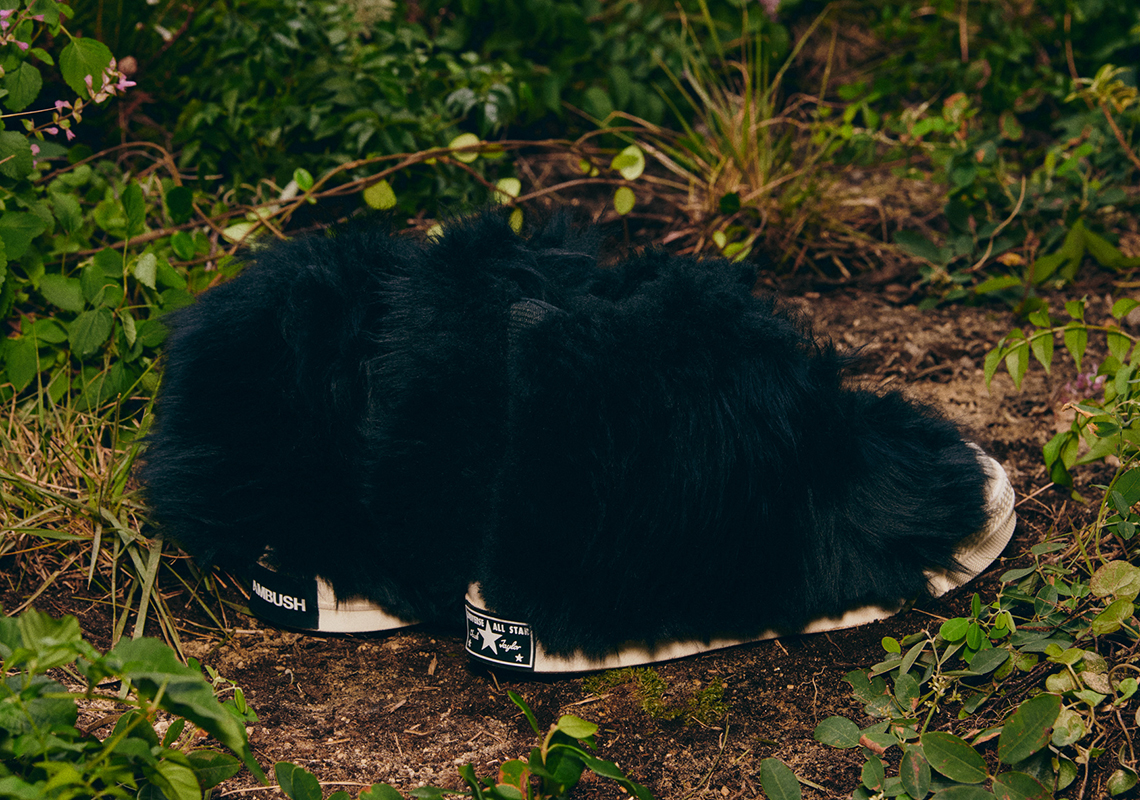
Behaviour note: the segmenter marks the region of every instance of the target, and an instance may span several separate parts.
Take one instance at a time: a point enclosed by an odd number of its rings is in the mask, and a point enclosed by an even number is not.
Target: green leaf
[[[1010,655],[1008,650],[996,648],[979,651],[970,662],[970,671],[978,675],[984,675],[994,671],[1009,659]]]
[[[940,627],[939,633],[942,638],[949,642],[956,642],[965,638],[969,629],[970,621],[966,618],[959,617],[946,620]]]
[[[903,789],[913,798],[924,798],[929,791],[931,780],[931,774],[930,767],[921,749],[914,746],[905,746],[900,768],[900,778]]]
[[[105,307],[82,312],[68,327],[70,346],[73,353],[80,358],[86,357],[102,347],[109,337],[113,328],[113,319],[111,311]]]
[[[540,736],[541,732],[536,719],[530,708],[520,696],[512,690],[508,690],[508,698],[523,711],[525,717],[535,733]]]
[[[1140,305],[1140,301],[1130,298],[1121,298],[1114,302],[1111,311],[1111,315],[1115,318],[1119,320],[1123,318]]]
[[[137,236],[145,231],[145,203],[141,188],[137,182],[132,180],[128,184],[123,191],[121,199],[127,219],[127,238]]]
[[[881,644],[885,652],[900,654],[901,652],[901,646],[896,638],[888,636],[882,638]]]
[[[861,772],[861,781],[863,786],[872,791],[876,792],[881,789],[885,776],[885,770],[881,759],[875,755],[870,755],[864,763]]]
[[[1036,284],[1040,284],[1046,280],[1055,273],[1060,266],[1067,261],[1065,254],[1059,252],[1042,256],[1036,259],[1033,263],[1030,269],[1031,280]]]
[[[4,77],[4,88],[9,92],[4,98],[4,103],[12,112],[20,112],[33,102],[39,94],[43,83],[42,77],[38,69],[26,61],[21,63],[17,69],[9,71]]]
[[[818,724],[813,733],[813,738],[821,743],[838,748],[851,748],[858,745],[860,737],[860,731],[857,725],[849,719],[839,716],[831,716]]]
[[[917,680],[909,674],[903,673],[898,676],[895,680],[895,697],[902,708],[907,712],[912,711],[916,706],[917,701],[920,696],[920,689]]]
[[[1064,342],[1066,347],[1069,351],[1073,358],[1078,372],[1081,370],[1081,360],[1086,349],[1088,336],[1087,329],[1083,324],[1071,323],[1064,329]]]
[[[508,177],[500,179],[496,183],[496,191],[493,198],[496,202],[505,203],[519,196],[522,187],[520,179],[512,177]]]
[[[51,273],[43,276],[40,283],[40,290],[47,301],[64,310],[78,312],[83,310],[85,306],[81,281],[77,278],[71,278],[55,273]]]
[[[0,173],[6,177],[18,180],[27,176],[33,171],[33,155],[29,140],[23,135],[13,131],[1,131],[0,136]]]
[[[597,725],[572,715],[563,715],[558,721],[556,728],[574,739],[584,739],[596,733],[598,729]]]
[[[449,142],[448,147],[452,149],[467,147],[472,147],[481,143],[479,137],[472,133],[465,133],[456,137]],[[452,157],[463,163],[473,163],[479,156],[478,150],[472,149],[464,152],[452,152]]]
[[[1121,628],[1133,614],[1135,610],[1133,603],[1125,599],[1119,599],[1112,603],[1093,619],[1091,626],[1092,633],[1097,636],[1107,635],[1115,632]]]
[[[1111,597],[1133,600],[1140,594],[1140,568],[1126,561],[1114,560],[1100,567],[1091,578],[1089,585],[1091,592],[1098,597]],[[1122,481],[1118,480],[1117,485]]]
[[[312,188],[314,181],[312,174],[307,169],[301,168],[294,169],[293,179],[297,184],[299,189],[304,192],[308,192]]]
[[[74,232],[80,229],[83,223],[82,209],[76,197],[70,194],[52,193],[50,197],[54,214],[63,229],[69,232]]]
[[[1003,763],[1012,764],[1021,761],[1045,747],[1049,742],[1051,729],[1060,712],[1061,698],[1051,694],[1042,694],[1023,703],[1017,709],[1005,722],[998,744],[998,756]]]
[[[1109,330],[1106,335],[1107,343],[1110,355],[1116,357],[1119,361],[1123,362],[1127,360],[1127,355],[1133,342],[1125,335],[1115,330]]]
[[[53,318],[46,317],[38,320],[27,329],[27,333],[35,338],[39,343],[60,344],[67,340],[67,333],[61,324]]]
[[[984,361],[984,381],[987,388],[989,388],[995,373],[1002,360],[1001,347],[988,351]]]
[[[1028,369],[1029,351],[1028,341],[1022,340],[1012,347],[1005,356],[1004,363],[1014,383],[1016,389],[1020,390],[1021,383]]]
[[[387,180],[382,180],[364,189],[363,197],[367,205],[378,210],[384,210],[392,208],[397,204],[397,198],[391,186]]]
[[[168,800],[201,800],[201,790],[193,770],[189,767],[168,759],[163,759],[157,765],[156,774],[152,774],[151,781],[162,789]],[[317,800],[321,800],[319,794]]]
[[[940,266],[944,261],[941,249],[924,236],[916,231],[900,230],[895,233],[894,241],[901,249],[910,254],[926,260]]]
[[[33,338],[25,336],[8,342],[5,357],[8,381],[12,383],[16,392],[23,391],[34,379],[39,369],[38,354],[38,349]]]
[[[799,783],[794,774],[783,762],[775,758],[766,758],[760,764],[760,783],[769,800],[800,800],[802,795]]]
[[[624,179],[633,181],[642,175],[645,167],[645,159],[642,150],[636,145],[629,145],[614,157],[610,166],[621,174]]]
[[[187,233],[183,231],[177,231],[171,237],[171,246],[177,258],[183,261],[188,261],[194,258],[197,254],[196,248],[192,237]]]
[[[315,776],[303,768],[290,762],[277,762],[274,768],[274,773],[282,792],[291,800],[322,800],[323,796],[320,785]]]
[[[1053,794],[1036,779],[1027,774],[1020,772],[1008,772],[995,777],[993,784],[994,794],[1001,800],[1052,800]]]
[[[1052,359],[1054,354],[1054,343],[1053,334],[1050,330],[1038,335],[1030,338],[1030,345],[1034,356],[1045,369],[1048,374],[1050,372]]]
[[[622,186],[617,188],[614,195],[613,204],[616,212],[620,215],[626,215],[634,208],[636,201],[636,195],[630,187]]]
[[[373,784],[370,788],[362,791],[357,800],[404,800],[403,796],[396,790],[385,782],[381,784]]]
[[[43,219],[35,214],[24,212],[3,212],[0,216],[0,238],[4,243],[7,260],[17,260],[25,254],[32,240],[47,230],[47,225]]]
[[[141,283],[152,289],[156,289],[157,261],[156,256],[152,253],[147,252],[139,256],[134,265],[133,269],[133,273],[136,279]]]
[[[1106,785],[1111,795],[1119,795],[1129,791],[1138,784],[1138,777],[1136,772],[1130,769],[1123,768],[1115,770],[1110,776]]]
[[[188,221],[194,212],[192,203],[193,195],[192,190],[184,186],[174,186],[167,191],[164,199],[172,220],[176,224],[182,224]]]
[[[943,789],[932,795],[931,800],[994,800],[994,795],[990,792],[976,786],[954,786]]]
[[[1056,747],[1064,747],[1072,744],[1084,737],[1087,732],[1082,715],[1078,712],[1070,708],[1064,708],[1060,712],[1054,726],[1050,741]]]
[[[111,50],[99,41],[89,38],[73,38],[60,54],[60,68],[65,81],[74,92],[86,101],[93,98],[92,92],[88,89],[85,78],[90,76],[93,82],[93,88],[97,91],[102,87],[102,77],[112,58]]]
[[[203,790],[207,790],[234,776],[241,768],[241,762],[230,754],[208,749],[204,749],[189,752],[187,756],[199,784]]]
[[[974,292],[979,295],[1021,286],[1021,279],[1015,276],[996,276],[986,280],[974,287]]]
[[[958,782],[971,784],[983,782],[987,776],[985,761],[972,747],[959,737],[943,732],[927,732],[920,737],[924,754],[931,767],[943,775]]]

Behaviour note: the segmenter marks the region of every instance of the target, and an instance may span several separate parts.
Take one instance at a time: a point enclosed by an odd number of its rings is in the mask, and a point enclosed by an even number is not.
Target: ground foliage
[[[1033,358],[1049,371],[1056,345],[1070,353],[1079,377],[1067,385],[1075,417],[1043,450],[1049,479],[1071,488],[1073,470],[1109,459],[1116,473],[1089,498],[1100,512],[1069,544],[1037,543],[1032,567],[1007,572],[1000,592],[933,632],[883,642],[888,658],[847,678],[876,724],[860,729],[834,719],[817,734],[832,745],[864,748],[863,794],[976,796],[1037,796],[1084,787],[1095,769],[1113,794],[1136,785],[1136,525],[1138,428],[1134,337],[1124,324],[1136,302],[1120,294],[1108,321],[1085,320],[1085,301],[1070,299],[1059,322],[1046,300],[1090,270],[1109,270],[1125,293],[1140,256],[1136,203],[1140,9],[1127,0],[1003,3],[785,3],[776,16],[726,0],[666,3],[467,0],[461,3],[315,2],[64,3],[30,0],[0,9],[3,124],[0,134],[0,319],[0,397],[5,407],[0,556],[38,548],[55,559],[25,607],[69,570],[81,570],[112,604],[112,642],[155,626],[179,653],[179,627],[162,586],[180,587],[219,628],[228,625],[217,576],[200,574],[151,531],[130,470],[148,425],[166,313],[240,268],[236,248],[319,219],[338,220],[367,207],[394,210],[427,231],[442,213],[491,202],[512,204],[518,225],[550,200],[581,202],[629,230],[640,225],[678,249],[746,259],[768,248],[784,275],[809,268],[822,284],[859,280],[893,258],[901,295],[926,304],[996,303],[1020,322],[985,361],[987,381],[1003,366],[1020,385]],[[59,690],[24,654],[54,623],[26,614],[4,628],[8,708],[52,708],[37,733],[9,714],[12,765],[0,780],[40,781],[33,754],[54,746],[91,786],[106,769],[168,797],[183,796],[170,780],[209,785],[190,737],[151,737],[137,720],[102,744],[69,730],[70,712],[47,695]],[[707,723],[722,707],[714,689],[680,705],[661,705],[649,672],[606,677],[609,686],[634,679],[653,713]],[[880,186],[920,183],[935,201],[898,215]],[[61,621],[60,647],[92,664],[108,664]],[[526,781],[513,771],[509,781],[467,782],[471,793],[525,791]],[[770,796],[799,794],[775,761],[766,768]],[[945,715],[946,698],[964,699],[957,728]],[[161,700],[143,693],[132,701],[144,711]],[[219,740],[241,754],[241,742],[228,732]],[[526,768],[544,782],[542,758]]]

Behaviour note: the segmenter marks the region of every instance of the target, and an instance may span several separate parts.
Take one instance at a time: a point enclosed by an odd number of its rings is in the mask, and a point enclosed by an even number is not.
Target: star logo
[[[489,623],[477,630],[478,635],[483,639],[479,649],[490,649],[493,654],[498,654],[498,648],[496,644],[497,640],[501,638],[502,634],[493,633]]]
[[[524,657],[521,653],[515,656],[515,660],[520,663],[524,662]]]

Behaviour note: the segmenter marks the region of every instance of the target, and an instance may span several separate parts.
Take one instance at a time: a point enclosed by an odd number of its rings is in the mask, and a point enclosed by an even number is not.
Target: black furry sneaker
[[[480,548],[479,570],[466,595],[467,651],[486,663],[540,672],[578,671],[659,661],[776,636],[846,628],[890,616],[921,594],[941,594],[973,577],[1000,553],[1014,529],[1013,494],[1004,471],[935,411],[895,393],[878,394],[845,386],[846,360],[770,299],[755,298],[734,265],[651,255],[620,267],[611,283],[560,305],[527,300],[512,307],[508,446],[499,483],[496,524]]]

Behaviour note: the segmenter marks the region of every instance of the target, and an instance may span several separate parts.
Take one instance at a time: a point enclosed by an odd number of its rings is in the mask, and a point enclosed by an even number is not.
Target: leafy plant
[[[243,764],[263,783],[265,777],[251,755],[241,714],[219,703],[212,688],[196,667],[183,665],[169,648],[157,640],[140,638],[122,642],[104,656],[82,638],[77,620],[70,616],[57,620],[31,609],[15,617],[0,617],[0,648],[5,678],[0,684],[0,795],[21,800],[45,800],[84,797],[147,797],[174,800],[200,800],[202,793],[238,772]],[[195,746],[201,729],[239,756]],[[174,716],[161,736],[153,726],[158,711]],[[85,727],[79,725],[80,712],[97,709],[100,717]],[[64,680],[82,689],[70,689],[46,673],[64,673]],[[113,722],[115,726],[103,739],[93,733]]]
[[[670,688],[652,667],[627,667],[588,676],[583,680],[583,688],[591,694],[600,695],[614,687],[625,684],[633,684],[639,703],[648,716],[652,719],[670,721],[680,719],[687,724],[694,721],[704,725],[712,724],[725,715],[730,708],[724,699],[724,687],[719,678],[715,678],[704,688],[692,694],[686,694],[677,702],[671,702],[666,698]]]

